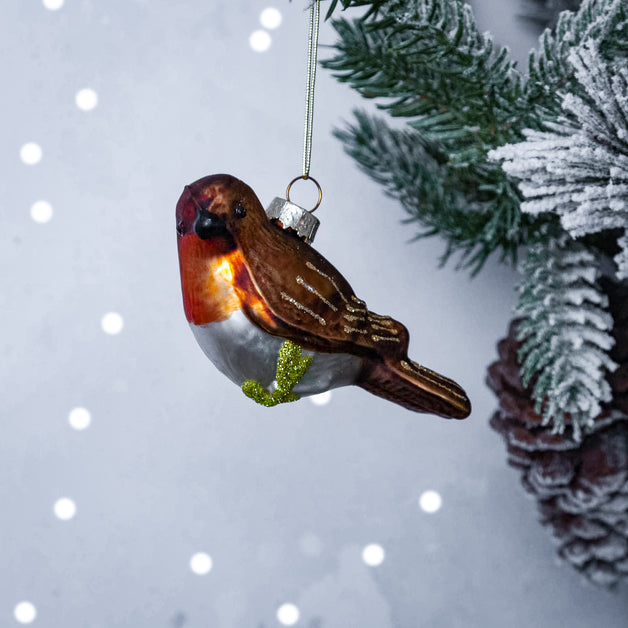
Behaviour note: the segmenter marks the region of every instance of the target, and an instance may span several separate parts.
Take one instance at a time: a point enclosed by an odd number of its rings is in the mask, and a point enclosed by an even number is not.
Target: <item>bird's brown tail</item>
[[[415,363],[410,360],[373,360],[366,363],[356,384],[368,391],[413,411],[431,413],[447,418],[464,419],[471,413],[471,404],[465,392],[456,382]]]

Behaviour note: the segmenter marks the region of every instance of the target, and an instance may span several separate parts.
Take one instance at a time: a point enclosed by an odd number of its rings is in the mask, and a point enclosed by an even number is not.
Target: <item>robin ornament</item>
[[[184,310],[198,344],[215,366],[254,400],[268,406],[352,384],[413,411],[431,413],[447,418],[464,419],[472,408],[464,391],[457,383],[414,362],[408,356],[409,335],[405,326],[392,318],[371,312],[339,271],[309,244],[316,224],[300,225],[289,202],[277,212],[277,198],[266,212],[252,189],[242,181],[225,173],[205,177],[185,187],[176,207],[177,236]]]

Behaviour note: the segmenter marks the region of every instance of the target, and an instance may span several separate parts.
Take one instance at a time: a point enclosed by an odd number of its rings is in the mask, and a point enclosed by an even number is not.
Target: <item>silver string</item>
[[[305,118],[303,162],[303,178],[307,179],[309,175],[311,159],[314,103],[314,92],[317,64],[317,55],[320,14],[320,0],[315,0],[310,9],[310,19],[308,39],[308,53],[307,76],[306,95]]]

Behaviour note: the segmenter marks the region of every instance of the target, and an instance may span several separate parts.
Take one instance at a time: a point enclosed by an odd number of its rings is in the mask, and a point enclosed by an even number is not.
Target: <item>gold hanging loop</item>
[[[318,181],[309,175],[304,174],[296,177],[290,182],[287,188],[286,193],[286,199],[291,203],[290,196],[290,191],[292,186],[296,181],[301,180],[311,180],[316,185],[318,193],[318,199],[316,205],[310,210],[306,210],[312,213],[317,209],[321,203],[322,199],[322,189]]]

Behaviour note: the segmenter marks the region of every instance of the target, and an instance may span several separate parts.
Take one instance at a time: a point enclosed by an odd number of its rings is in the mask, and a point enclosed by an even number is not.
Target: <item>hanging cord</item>
[[[317,58],[318,40],[320,16],[320,0],[315,0],[310,9],[310,17],[308,41],[307,81],[306,90],[305,122],[304,137],[303,162],[303,179],[308,179],[309,175],[311,159],[313,122],[314,102],[314,93],[317,65]]]
[[[310,170],[313,128],[314,93],[317,65],[317,56],[320,13],[320,0],[314,0],[310,9],[310,18],[308,38],[308,49],[307,74],[303,155],[303,165],[302,174],[291,181],[286,189],[286,198],[290,203],[290,189],[297,180],[310,180],[316,185],[318,193],[318,199],[314,208],[308,211],[312,214],[319,206],[322,199],[322,190],[318,182],[309,174]]]

